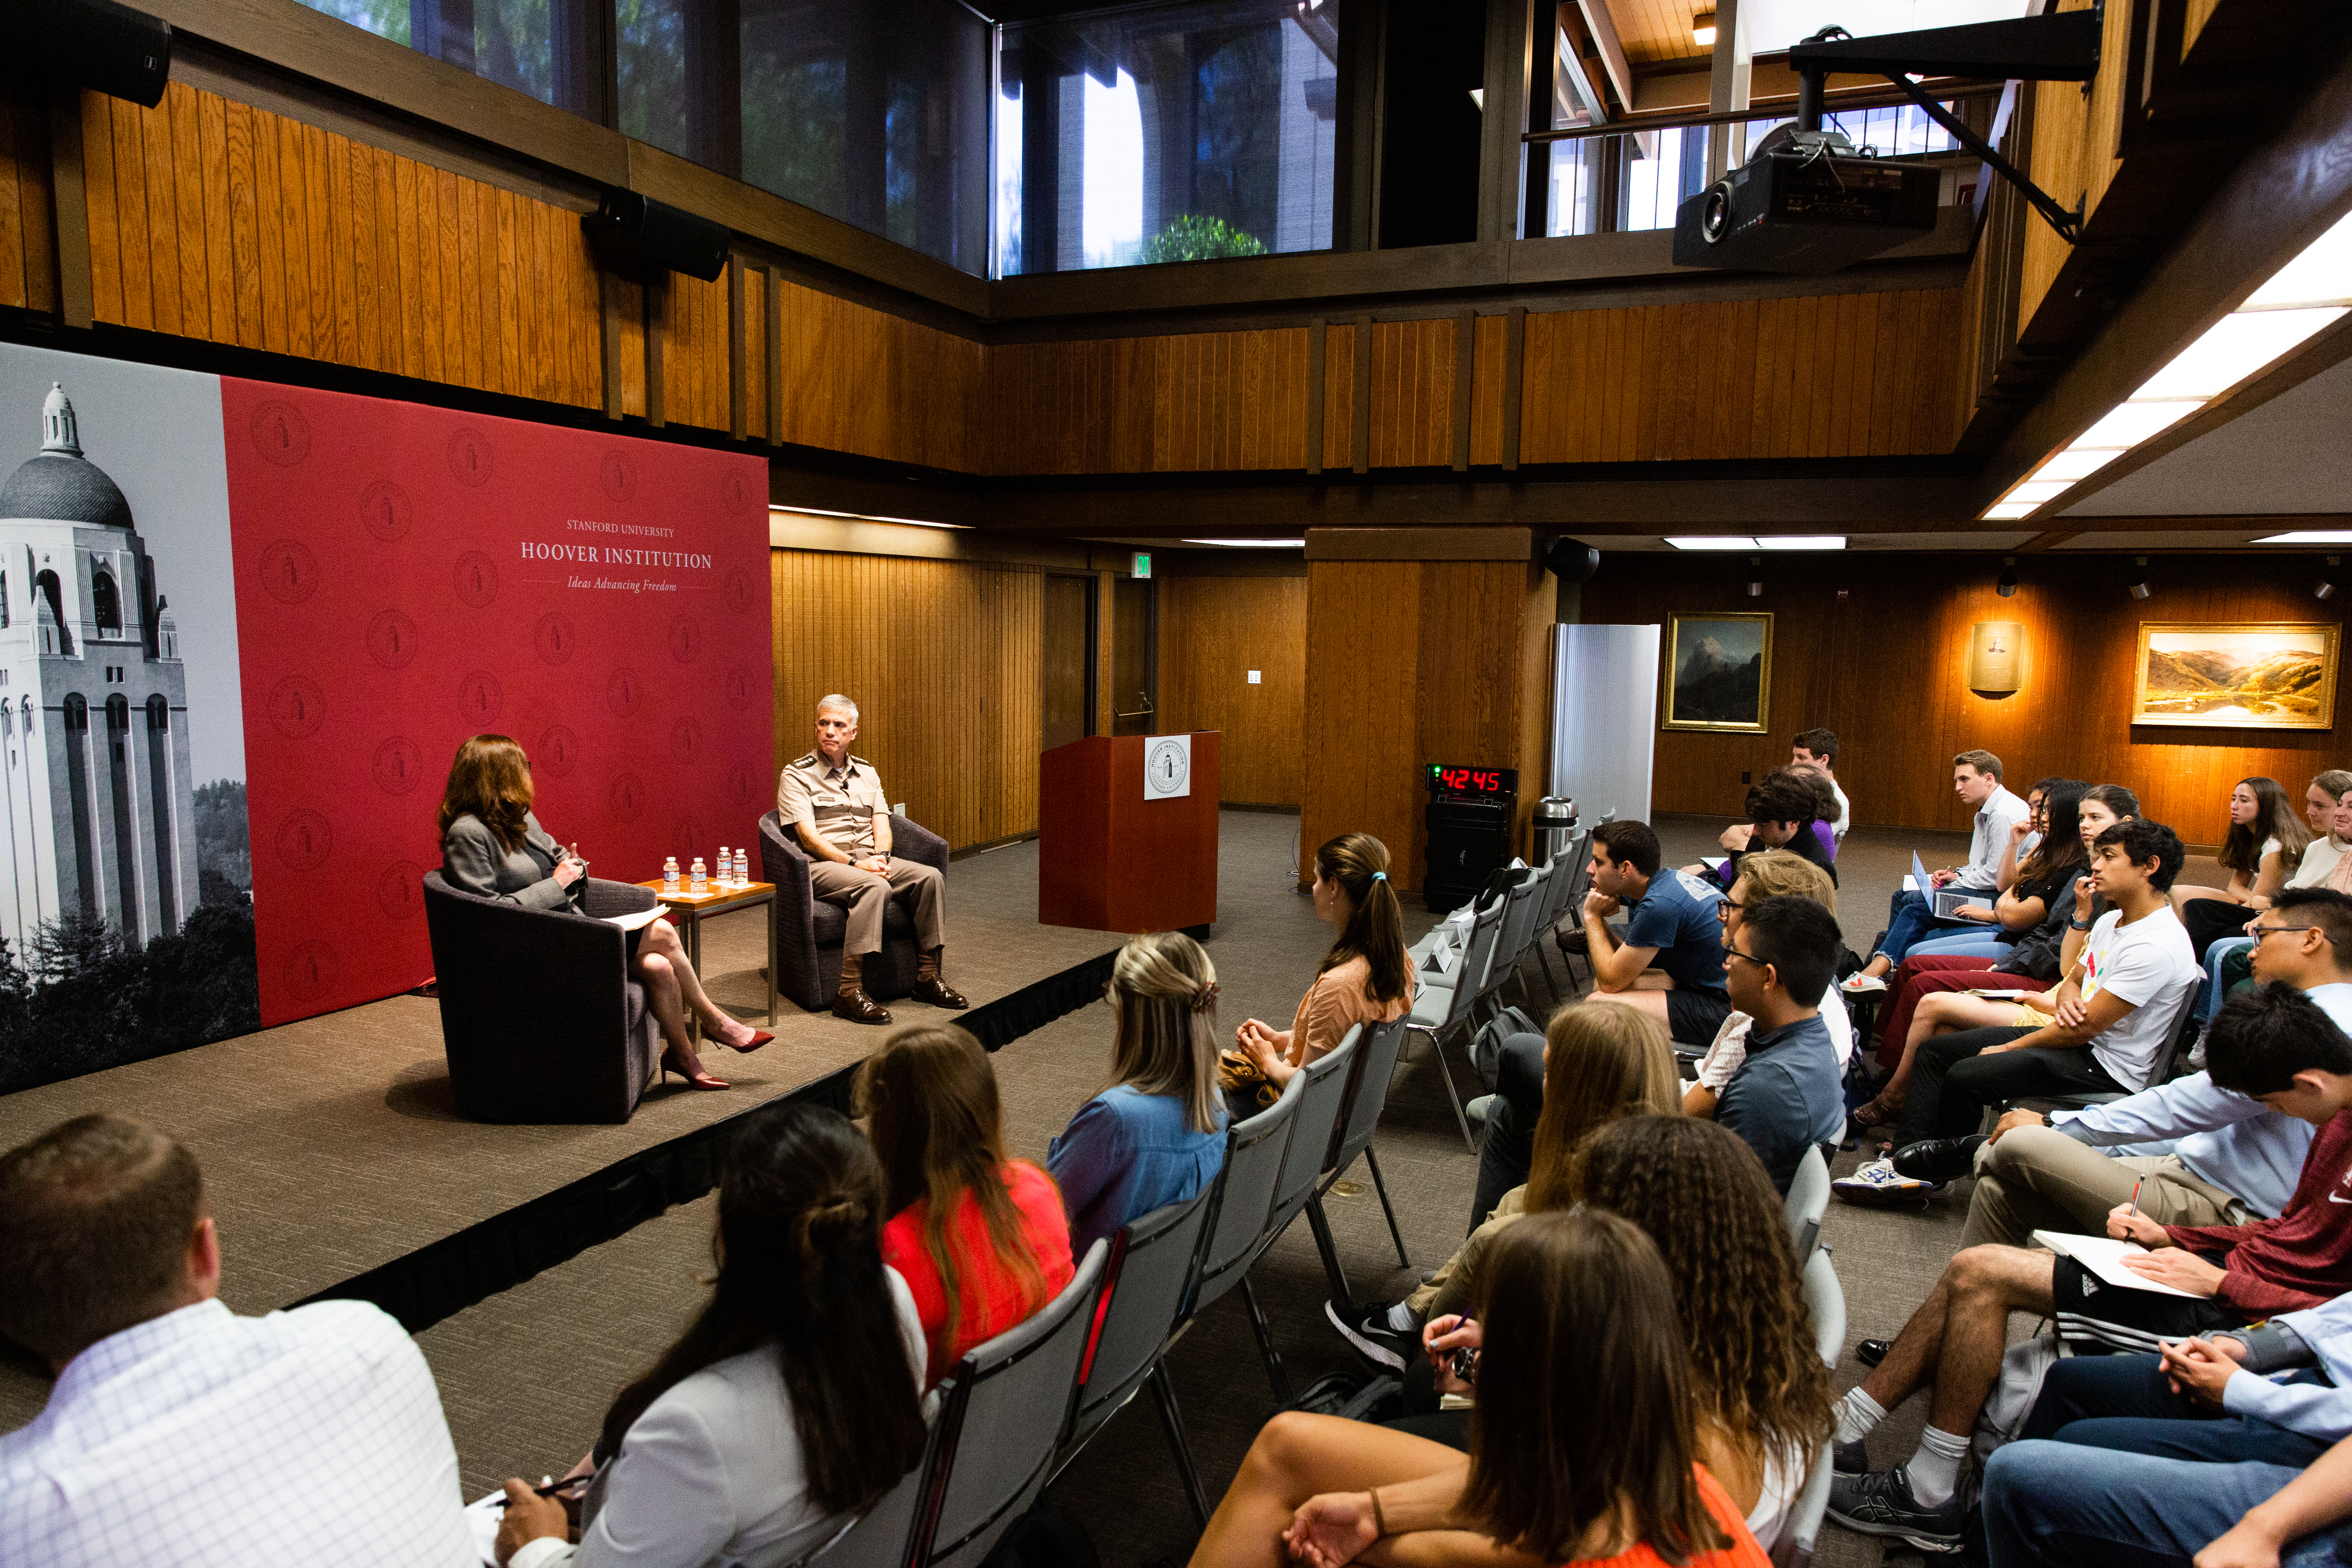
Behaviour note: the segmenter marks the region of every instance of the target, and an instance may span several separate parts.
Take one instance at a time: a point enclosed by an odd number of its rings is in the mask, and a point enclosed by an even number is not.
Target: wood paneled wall
[[[1042,737],[1043,571],[959,562],[779,550],[771,552],[778,768],[811,748],[815,701],[829,692],[847,693],[862,709],[856,752],[874,762],[892,799],[907,803],[909,816],[959,848],[1035,831],[1038,757]]]
[[[1663,624],[1668,612],[1761,608],[1775,613],[1769,735],[1658,732],[1653,810],[1731,816],[1742,808],[1740,775],[1785,763],[1796,731],[1822,724],[1841,737],[1837,773],[1861,824],[1962,829],[1968,818],[1951,794],[1949,759],[1963,749],[1986,748],[2000,757],[2012,788],[2048,773],[2126,784],[2189,843],[2218,843],[2230,789],[2239,777],[2269,774],[2296,792],[2323,767],[2352,765],[2352,700],[2339,683],[2336,730],[2266,732],[2133,726],[2128,722],[2140,622],[2343,621],[2342,613],[2313,598],[2311,557],[2188,555],[2150,558],[2151,598],[2137,602],[2126,595],[2116,558],[2021,557],[2021,587],[2009,599],[1995,594],[1999,556],[1798,557],[1770,570],[1761,599],[1747,599],[1737,569],[1670,557],[1613,553],[1581,593],[1586,620]],[[1979,696],[1964,685],[1971,627],[1978,621],[2017,621],[2026,627],[2022,688],[2008,696]]]
[[[1301,856],[1337,834],[1360,830],[1382,839],[1391,853],[1391,879],[1407,891],[1422,885],[1425,840],[1423,767],[1438,760],[1520,769],[1524,787],[1515,838],[1523,853],[1526,824],[1539,789],[1550,691],[1544,651],[1555,596],[1552,581],[1523,562],[1311,561],[1308,564],[1305,721],[1299,732],[1306,758]]]
[[[781,438],[788,442],[964,471],[985,471],[988,464],[982,433],[988,391],[982,344],[783,280],[780,281]]]
[[[11,98],[0,100],[0,305],[52,312],[58,309],[58,279],[50,200],[49,146],[43,117],[37,104]]]
[[[994,471],[1006,474],[1181,471],[1305,468],[1306,462],[1307,331],[1303,328],[997,346],[988,351],[988,424]]]
[[[1297,806],[1303,801],[1305,768],[1300,742],[1304,728],[1308,579],[1297,576],[1196,576],[1170,574],[1160,577],[1159,703],[1161,731],[1215,730],[1222,732],[1222,795],[1230,803]],[[1248,683],[1250,670],[1260,672],[1260,684]]]
[[[602,404],[597,277],[575,214],[175,82],[153,110],[86,92],[82,129],[93,303],[98,321],[576,405]]]

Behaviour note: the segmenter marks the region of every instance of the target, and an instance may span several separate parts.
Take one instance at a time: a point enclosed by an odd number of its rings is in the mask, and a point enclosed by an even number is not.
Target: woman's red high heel
[[[755,1030],[750,1041],[742,1046],[729,1047],[740,1054],[749,1054],[757,1050],[775,1038],[774,1035],[769,1031]]]
[[[689,1072],[677,1058],[675,1051],[666,1050],[660,1060],[660,1067],[665,1083],[668,1074],[675,1070],[693,1089],[706,1090],[721,1090],[730,1087],[730,1082],[719,1079],[705,1071]]]

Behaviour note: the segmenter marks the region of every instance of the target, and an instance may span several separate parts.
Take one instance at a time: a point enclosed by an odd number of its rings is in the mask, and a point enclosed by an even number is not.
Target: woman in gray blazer
[[[445,858],[443,875],[453,889],[534,910],[581,911],[587,863],[547,834],[530,809],[534,797],[530,763],[520,743],[501,734],[480,734],[462,743],[453,763],[438,816]],[[724,1089],[730,1085],[703,1070],[687,1027],[686,1012],[690,1008],[710,1037],[743,1054],[758,1048],[774,1037],[738,1021],[709,1001],[673,927],[658,919],[634,934],[630,973],[644,987],[666,1043],[662,1068],[677,1072],[698,1089]]]
[[[798,1562],[835,1537],[923,1458],[926,1415],[919,1394],[928,1348],[908,1286],[879,1256],[885,1191],[881,1168],[868,1143],[839,1112],[802,1103],[772,1105],[748,1114],[722,1160],[718,1213],[718,1279],[703,1311],[650,1372],[618,1394],[593,1454],[573,1470],[587,1485],[577,1546],[567,1544],[567,1507],[512,1478],[495,1552],[506,1568],[764,1568]]]

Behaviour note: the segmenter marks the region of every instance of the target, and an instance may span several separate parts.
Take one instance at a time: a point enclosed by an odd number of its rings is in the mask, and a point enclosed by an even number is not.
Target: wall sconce
[[[2136,600],[2147,600],[2150,595],[2150,589],[2147,583],[2147,557],[2136,557],[2133,571],[2127,577],[2126,584],[2127,593]]]
[[[1692,36],[1695,46],[1704,48],[1710,48],[1716,44],[1717,34],[1716,12],[1710,9],[1697,14],[1694,20]]]
[[[1749,557],[1749,579],[1746,584],[1746,593],[1748,597],[1759,597],[1763,591],[1760,557]]]
[[[2324,601],[2331,598],[2341,585],[2340,556],[2328,556],[2326,561],[2326,567],[2314,589],[2315,598]]]
[[[2012,557],[2004,557],[2002,570],[1997,579],[1996,589],[1998,595],[2005,598],[2014,596],[2018,590],[2020,581]]]

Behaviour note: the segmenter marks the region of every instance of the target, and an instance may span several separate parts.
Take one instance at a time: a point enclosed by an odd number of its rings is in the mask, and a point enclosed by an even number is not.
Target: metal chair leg
[[[1275,1345],[1269,1323],[1255,1295],[1252,1282],[1244,1272],[1242,1283],[1242,1292],[1278,1405],[1286,1409],[1294,1403],[1295,1396],[1278,1351]]]
[[[1163,1363],[1154,1366],[1147,1380],[1153,1392],[1163,1430],[1172,1452],[1189,1501],[1199,1523],[1204,1529],[1210,1518],[1210,1510],[1181,1421],[1180,1410]]]
[[[1531,945],[1539,964],[1555,1005],[1564,1001],[1567,997],[1559,984],[1554,977],[1549,958],[1542,951],[1541,936]]]
[[[1408,1026],[1408,1032],[1426,1035],[1430,1038],[1433,1056],[1466,1145],[1473,1153],[1477,1152],[1478,1145],[1469,1128],[1464,1107],[1446,1063],[1440,1037],[1436,1030],[1418,1024]]]
[[[1325,1269],[1332,1304],[1344,1321],[1354,1315],[1354,1303],[1350,1288],[1337,1253],[1336,1245],[1322,1203],[1322,1194],[1317,1193],[1308,1199],[1306,1213]]]
[[[1394,1243],[1401,1266],[1410,1268],[1410,1259],[1402,1238],[1400,1227],[1388,1194],[1374,1149],[1368,1143],[1364,1150],[1364,1154]]]

